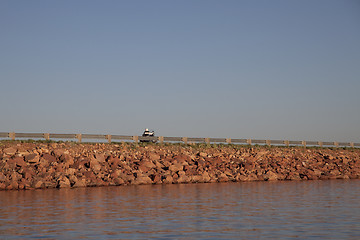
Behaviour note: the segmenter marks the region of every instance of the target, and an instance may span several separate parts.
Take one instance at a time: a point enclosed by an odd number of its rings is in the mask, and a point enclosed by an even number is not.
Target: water
[[[227,183],[172,185],[131,186],[73,189],[55,189],[24,191],[0,191],[0,239],[19,239],[23,238],[44,239],[207,239],[247,239],[251,238],[274,239],[360,239],[360,180],[336,180],[332,181],[270,182]]]

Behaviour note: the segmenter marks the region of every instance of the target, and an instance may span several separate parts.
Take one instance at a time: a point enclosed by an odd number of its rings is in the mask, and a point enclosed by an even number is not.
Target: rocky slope
[[[245,181],[305,180],[328,179],[351,179],[360,178],[360,149],[325,149],[309,148],[305,149],[300,147],[232,146],[221,145],[217,146],[181,145],[172,144],[164,145],[147,144],[139,145],[130,143],[108,144],[47,143],[24,143],[8,141],[0,143],[0,190],[50,188],[86,187],[137,184],[162,184],[212,182]]]

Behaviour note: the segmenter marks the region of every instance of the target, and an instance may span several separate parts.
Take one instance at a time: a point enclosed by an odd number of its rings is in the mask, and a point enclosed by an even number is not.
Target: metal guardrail
[[[118,140],[133,140],[133,136],[118,135],[111,135],[111,139]]]
[[[4,132],[0,132],[0,138],[6,139],[9,138],[12,140],[21,139],[43,139],[48,140],[55,139],[74,140],[80,142],[84,139],[102,140],[106,140],[110,143],[115,141],[114,140],[122,141],[145,142],[157,142],[161,143],[168,142],[181,142],[186,144],[197,143],[204,143],[208,144],[215,143],[238,144],[261,145],[274,145],[297,146],[301,146],[338,147],[360,147],[360,143],[348,142],[331,142],[327,141],[323,142],[313,141],[305,141],[283,140],[272,140],[250,139],[242,139],[220,138],[211,138],[189,137],[166,137],[162,136],[156,137],[155,136],[151,137],[136,136],[118,135],[90,134],[69,134],[47,133],[26,133]]]
[[[58,134],[50,133],[49,136],[49,138],[62,139],[74,139],[76,138],[76,134]],[[15,138],[16,136],[17,132],[16,134],[15,132]]]
[[[1,132],[0,133],[0,137],[3,138],[8,138],[9,137],[9,133]]]

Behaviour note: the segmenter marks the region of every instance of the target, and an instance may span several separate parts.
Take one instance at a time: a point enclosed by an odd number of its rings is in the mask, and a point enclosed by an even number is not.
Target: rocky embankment
[[[324,149],[293,147],[276,147],[224,146],[209,147],[205,146],[165,145],[139,145],[130,143],[108,144],[47,143],[23,143],[11,142],[0,142],[0,190],[25,189],[111,186],[135,184],[163,184],[213,182],[248,181],[303,180],[330,179],[353,179],[360,178],[360,149]]]

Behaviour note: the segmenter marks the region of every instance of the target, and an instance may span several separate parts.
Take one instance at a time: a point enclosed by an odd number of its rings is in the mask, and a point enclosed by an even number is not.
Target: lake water
[[[55,189],[20,191],[0,191],[0,239],[19,239],[23,238],[44,239],[250,239],[360,239],[360,180],[330,180],[326,181],[276,182],[223,183],[107,187],[74,189]]]

